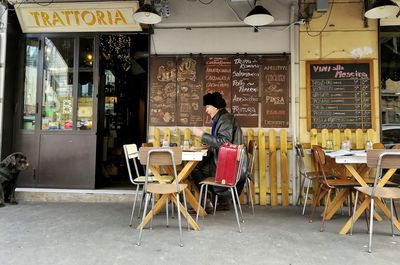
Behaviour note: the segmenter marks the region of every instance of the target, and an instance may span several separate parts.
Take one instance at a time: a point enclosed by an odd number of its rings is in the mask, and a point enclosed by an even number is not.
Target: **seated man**
[[[203,98],[203,103],[206,113],[212,118],[212,127],[211,134],[206,133],[202,130],[198,128],[195,128],[194,133],[197,137],[201,137],[202,143],[208,146],[208,150],[207,157],[204,158],[193,171],[191,175],[194,182],[199,188],[199,183],[203,180],[209,177],[215,177],[217,160],[218,156],[218,151],[221,145],[227,142],[238,145],[246,143],[240,126],[234,115],[230,113],[225,109],[226,103],[222,95],[218,92],[213,93],[207,93]],[[231,205],[231,199],[230,195],[225,188],[214,187],[211,191],[214,195],[217,193],[219,197],[217,208],[217,210],[229,210]],[[247,172],[245,171],[241,173],[240,181],[236,184],[239,195],[243,188],[245,181]],[[206,210],[208,212],[212,211],[212,205],[210,201],[207,201]],[[246,169],[247,165],[243,168]]]

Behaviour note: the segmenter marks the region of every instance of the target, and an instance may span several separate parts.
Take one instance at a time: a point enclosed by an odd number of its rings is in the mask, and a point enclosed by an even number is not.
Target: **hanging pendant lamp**
[[[396,15],[399,11],[399,6],[394,2],[390,0],[377,0],[372,3],[372,4],[368,6],[368,10],[365,12],[364,16],[371,19],[379,19],[388,17]]]
[[[133,14],[133,18],[139,23],[146,24],[156,24],[160,22],[161,22],[161,16],[151,4],[150,0],[146,0],[142,6]]]
[[[244,20],[244,24],[245,23],[252,26],[262,26],[273,23],[274,22],[274,18],[268,10],[266,9],[261,5],[257,4],[256,0],[255,6],[248,14]]]

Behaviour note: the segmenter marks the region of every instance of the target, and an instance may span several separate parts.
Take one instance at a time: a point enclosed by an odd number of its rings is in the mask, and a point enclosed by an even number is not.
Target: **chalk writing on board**
[[[331,61],[313,61],[307,62],[307,89],[309,97],[309,128],[313,128],[322,129],[326,128],[331,129],[337,128],[341,129],[348,128],[352,129],[361,128],[363,129],[372,128],[372,106],[371,79],[370,81],[371,63],[369,59],[364,61]]]

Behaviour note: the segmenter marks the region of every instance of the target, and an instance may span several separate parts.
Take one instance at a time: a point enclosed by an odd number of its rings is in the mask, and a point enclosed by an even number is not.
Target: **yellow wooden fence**
[[[287,206],[291,203],[295,203],[291,197],[293,193],[293,181],[298,172],[291,172],[291,163],[295,163],[294,159],[291,159],[293,144],[288,138],[286,129],[269,129],[266,136],[266,129],[258,129],[258,135],[255,135],[253,128],[247,131],[247,142],[251,140],[257,140],[257,149],[254,175],[254,179],[251,184],[253,199],[256,203],[261,205],[282,206]],[[349,129],[343,130],[336,129],[330,131],[326,129],[319,131],[313,128],[310,132],[310,143],[303,143],[305,148],[309,148],[313,145],[320,145],[326,147],[326,140],[332,140],[334,150],[340,149],[341,142],[346,139],[351,141],[353,149],[363,149],[366,141],[369,140],[374,143],[379,142],[376,131],[370,129],[364,132],[361,128],[354,131]],[[201,146],[200,139],[192,136],[189,128],[184,129],[176,128],[172,131],[168,128],[154,128],[152,141],[155,146],[159,146],[164,139],[181,146],[184,140],[190,140],[193,146]],[[241,194],[241,202],[246,203],[246,191]],[[211,130],[207,127],[206,131]]]

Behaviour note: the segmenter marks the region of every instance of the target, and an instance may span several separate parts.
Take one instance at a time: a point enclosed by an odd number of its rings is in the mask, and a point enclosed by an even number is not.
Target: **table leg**
[[[186,201],[187,199],[188,204],[190,204],[193,210],[194,209],[196,212],[198,208],[198,202],[193,194],[187,189],[185,189]],[[203,217],[207,214],[206,213],[203,207],[200,206],[200,209],[199,216]]]
[[[179,202],[179,208],[184,218],[186,218],[191,226],[195,231],[199,231],[200,229],[199,225],[198,225],[189,213],[188,215],[186,211],[185,210],[184,205],[181,205],[183,204]],[[174,204],[176,205],[177,201],[176,200],[176,196],[174,195],[169,195],[173,198],[171,198]]]
[[[343,204],[347,197],[349,193],[349,189],[347,188],[343,188],[335,197],[333,201],[330,203],[329,208],[325,211],[327,211],[325,220],[330,220],[332,217]]]
[[[355,214],[355,218],[354,222],[356,222],[359,218],[361,215],[370,204],[370,200],[366,198],[359,206]],[[345,225],[342,227],[339,233],[340,234],[344,235],[348,233],[351,227],[352,219],[353,218],[349,218]]]

